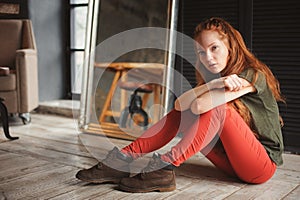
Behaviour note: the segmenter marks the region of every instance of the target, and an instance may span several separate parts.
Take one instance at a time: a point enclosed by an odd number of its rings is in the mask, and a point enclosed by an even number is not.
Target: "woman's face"
[[[229,57],[229,51],[226,45],[217,31],[211,30],[205,30],[203,31],[202,31],[198,38],[198,42],[196,45],[196,49],[200,60],[207,70],[214,74],[219,73],[227,66],[227,62]]]

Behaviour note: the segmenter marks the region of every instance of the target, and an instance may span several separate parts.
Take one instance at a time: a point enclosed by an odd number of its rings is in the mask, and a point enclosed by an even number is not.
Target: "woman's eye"
[[[213,51],[217,50],[218,46],[212,46],[212,51]]]
[[[201,56],[205,55],[205,52],[203,51],[198,51],[198,54]]]

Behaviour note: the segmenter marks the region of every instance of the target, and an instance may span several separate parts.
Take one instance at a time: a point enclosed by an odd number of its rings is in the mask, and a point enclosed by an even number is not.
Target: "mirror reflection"
[[[115,137],[120,137],[131,138],[138,137],[141,132],[160,119],[162,112],[162,102],[164,98],[164,79],[168,62],[169,29],[171,21],[171,0],[101,0],[98,5],[93,9],[94,14],[93,31],[92,37],[95,41],[94,53],[90,55],[93,76],[90,76],[87,81],[92,83],[93,90],[90,97],[85,98],[92,111],[87,113],[89,119],[87,123],[89,128],[93,132],[104,132]],[[162,29],[157,30],[154,27]]]

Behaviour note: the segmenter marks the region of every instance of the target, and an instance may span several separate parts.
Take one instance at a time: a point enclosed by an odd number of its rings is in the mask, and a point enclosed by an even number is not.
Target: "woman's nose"
[[[207,61],[211,61],[213,57],[211,53],[212,52],[208,52],[207,51],[206,56]]]

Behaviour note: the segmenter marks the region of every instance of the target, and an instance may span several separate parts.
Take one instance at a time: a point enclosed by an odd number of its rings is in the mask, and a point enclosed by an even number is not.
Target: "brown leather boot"
[[[96,165],[88,169],[81,170],[76,174],[76,178],[77,178],[83,181],[91,183],[119,183],[121,179],[125,177],[129,177],[130,173],[129,166],[129,162],[131,162],[132,158],[122,153],[115,147],[114,148],[114,149],[110,151],[106,158],[102,161],[100,162]]]
[[[172,191],[176,189],[174,166],[161,160],[159,154],[154,154],[149,163],[142,171],[142,172],[133,177],[123,178],[119,184],[119,188],[124,191],[131,192],[144,192],[159,191],[161,192]]]

